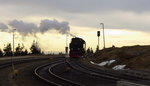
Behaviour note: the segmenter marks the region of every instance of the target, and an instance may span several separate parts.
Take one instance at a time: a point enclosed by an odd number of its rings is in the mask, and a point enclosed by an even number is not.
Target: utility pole
[[[13,50],[11,59],[12,71],[13,75],[15,70],[13,60],[14,52],[14,47],[15,47],[14,43],[15,45],[14,40],[14,35],[15,37],[14,31],[17,29],[13,29]]]
[[[103,32],[103,38],[104,48],[105,50],[105,36],[104,27],[104,23],[100,23],[101,26],[102,24]]]
[[[97,31],[98,41],[98,51],[99,49],[99,43],[100,31]]]

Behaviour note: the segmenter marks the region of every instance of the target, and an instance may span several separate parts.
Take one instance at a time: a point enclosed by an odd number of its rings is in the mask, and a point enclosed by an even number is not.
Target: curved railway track
[[[46,60],[50,58],[27,58],[25,59],[18,59],[13,61],[13,64],[16,65],[25,63],[35,61],[42,60]],[[6,62],[0,64],[0,69],[2,69],[8,67],[12,65],[12,62],[10,61]]]
[[[16,79],[21,76],[22,76],[22,70],[24,70],[24,68],[29,67],[31,64],[33,67],[33,64],[38,64],[39,62],[39,64],[43,62],[44,64],[44,62],[48,62],[49,60],[49,59],[47,56],[46,58],[44,57],[45,58],[39,57],[32,57],[34,58],[30,57],[32,58],[26,57],[28,58],[21,58],[13,59],[13,63],[15,67],[15,69],[16,70],[12,71],[12,63],[10,59],[6,60],[1,60],[0,63],[0,75],[1,73],[0,78],[1,76],[0,81],[0,86],[16,86],[18,83],[17,82],[23,81],[24,77],[23,77],[19,80]],[[32,76],[32,71],[31,74]]]
[[[108,71],[104,70],[104,71],[91,67],[88,66],[83,64],[84,63],[81,63],[79,59],[68,59],[66,60],[67,64],[68,64],[73,68],[79,71],[90,74],[92,75],[101,77],[110,79],[118,81],[119,80],[124,80],[122,79],[137,81],[141,80],[142,79],[132,77],[122,76],[117,74],[113,72],[111,71],[113,70],[106,70]],[[79,69],[80,67],[80,71]]]
[[[117,81],[117,80],[121,80],[119,78],[115,77],[113,77],[113,75],[105,72],[104,74],[104,72],[100,72],[99,70],[99,72],[94,69],[93,69],[89,67],[85,66],[82,64],[81,63],[79,60],[80,59],[68,59],[66,60],[67,64],[69,64],[70,67],[76,70],[84,73],[89,74],[93,76],[96,76],[106,78]]]
[[[49,73],[57,78],[63,80],[61,81],[67,82],[74,86],[74,85],[79,86],[85,86],[83,84],[72,81],[68,79],[62,77],[58,75],[53,72],[53,68],[56,66],[65,64],[65,62],[60,62],[62,63],[57,63],[50,66],[48,72],[49,70]],[[69,84],[69,86],[70,86],[70,85]]]
[[[59,60],[52,63],[47,64],[37,67],[34,71],[34,72],[36,75],[37,76],[44,81],[51,84],[51,85],[60,86],[100,86],[98,85],[103,86],[116,86],[116,80],[112,79],[105,78],[101,76],[102,77],[97,76],[93,76],[93,74],[89,73],[84,73],[87,72],[89,72],[89,71],[83,70],[86,71],[84,72],[81,72],[81,70],[83,71],[82,69],[78,68],[79,69],[75,69],[71,67],[70,68],[71,64],[68,64],[68,59],[65,60]]]
[[[130,80],[134,81],[138,81],[142,79],[136,79],[129,77],[130,78],[123,76],[119,76],[115,74],[112,74],[108,72],[98,70],[87,66],[82,63],[81,63],[79,59],[66,58],[60,58],[58,59],[53,61],[53,62],[46,64],[43,65],[38,67],[34,70],[34,74],[39,78],[48,83],[51,85],[60,86],[116,86],[117,82],[117,81],[122,80],[126,80],[130,81]],[[29,59],[20,59],[13,61],[15,65],[20,64],[21,64],[38,60],[45,60],[49,58],[31,58]],[[4,63],[0,63],[0,69],[2,69],[11,66],[11,62],[6,62]]]
[[[52,68],[59,64],[63,64],[64,62],[64,60],[60,59],[62,60],[55,61],[51,63],[42,65],[42,66],[37,67],[34,71],[35,75],[42,80],[50,84],[50,85],[61,86],[84,86],[80,84],[67,79],[61,77],[57,75],[51,71]]]
[[[126,81],[136,83],[148,85],[150,85],[150,81],[146,80],[144,80],[141,78],[134,77],[128,76],[125,75],[121,73],[121,74],[117,72],[114,72],[114,70],[107,70],[105,71],[104,69],[102,70],[88,66],[82,63],[81,60],[77,59],[69,59],[65,61],[73,68],[77,70],[91,75],[110,79],[117,81]],[[80,71],[79,69],[80,67]]]
[[[142,80],[138,78],[131,77],[120,75],[114,74],[113,72],[107,71],[108,72],[104,71],[98,70],[87,66],[87,65],[82,64],[79,59],[67,58],[66,59],[62,59],[48,64],[46,64],[36,68],[34,72],[35,72],[36,76],[37,76],[41,79],[51,84],[51,85],[60,86],[115,86],[117,85],[117,81],[126,80],[124,81],[138,82]]]

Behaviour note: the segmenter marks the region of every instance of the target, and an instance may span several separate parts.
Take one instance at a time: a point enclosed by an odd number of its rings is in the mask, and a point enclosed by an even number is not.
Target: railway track
[[[13,64],[16,65],[25,63],[35,61],[42,60],[46,60],[50,58],[28,58],[26,59],[21,59],[13,60]],[[12,62],[10,61],[5,62],[0,64],[0,69],[2,69],[8,67],[12,65]]]
[[[120,78],[115,77],[111,74],[105,72],[104,74],[104,72],[96,71],[96,70],[89,67],[85,66],[82,64],[81,63],[79,60],[80,59],[67,59],[66,61],[67,65],[68,63],[70,67],[78,71],[88,74],[95,76],[106,78],[111,79],[116,81],[121,79],[118,79]]]
[[[60,58],[50,63],[46,64],[43,65],[38,67],[34,70],[34,74],[39,78],[48,83],[51,85],[60,86],[116,86],[117,82],[117,81],[121,80],[125,79],[123,78],[117,77],[117,75],[115,75],[111,74],[96,70],[97,69],[92,69],[91,67],[85,66],[85,65],[81,63],[79,59],[68,59]],[[25,63],[35,61],[42,60],[46,60],[50,58],[29,58],[27,59],[18,59],[14,61],[13,60],[15,66],[16,65]],[[11,66],[11,62],[6,62],[4,63],[0,63],[0,69],[2,69]],[[135,81],[138,81],[140,79],[135,79]],[[128,79],[128,78],[124,78],[126,79]],[[130,80],[130,77],[129,79]]]
[[[17,84],[15,80],[20,76],[22,76],[22,74],[21,70],[22,70],[27,67],[29,67],[29,66],[37,63],[37,64],[41,62],[45,62],[47,61],[48,63],[49,59],[48,57],[40,57],[36,58],[38,57],[28,58],[28,57],[26,58],[21,58],[13,59],[13,63],[15,67],[15,69],[12,73],[12,63],[10,59],[8,60],[1,60],[0,63],[0,74],[1,72],[0,78],[1,76],[0,81],[0,86],[13,86]],[[18,80],[17,81],[17,82],[22,81],[22,79]]]
[[[74,86],[74,85],[79,86],[86,86],[80,83],[75,82],[68,79],[62,77],[54,73],[52,69],[56,66],[58,65],[62,65],[66,63],[64,62],[60,62],[62,63],[57,63],[50,66],[49,69],[49,73],[56,77],[56,78],[60,79],[65,82],[67,82]],[[67,69],[66,68],[66,70],[67,70]],[[69,86],[70,86],[70,85],[69,84]]]
[[[59,76],[52,72],[52,68],[59,64],[60,66],[60,64],[64,64],[65,63],[64,59],[60,59],[62,60],[55,61],[51,63],[42,65],[42,66],[37,67],[34,71],[35,75],[42,80],[50,84],[50,85],[59,86],[85,86],[83,85],[72,81]]]
[[[79,59],[69,59],[59,58],[50,63],[46,64],[43,65],[38,67],[34,70],[34,74],[39,78],[48,83],[51,85],[58,86],[116,86],[118,80],[120,80],[120,78],[108,73],[105,73],[84,65],[84,64],[81,63]],[[34,61],[45,60],[50,59],[48,58],[30,58],[26,59],[18,59],[14,61],[15,66],[16,65],[25,63]],[[11,66],[11,62],[7,62],[3,63],[0,63],[0,69],[2,69]],[[136,79],[135,80],[136,82]]]
[[[60,86],[115,86],[117,85],[117,81],[126,81],[137,82],[141,83],[141,79],[132,77],[125,76],[114,74],[109,71],[109,72],[97,70],[90,67],[86,66],[79,61],[81,60],[77,59],[67,58],[68,59],[63,59],[47,64],[41,66],[36,68],[34,72],[35,72],[36,76],[37,76],[44,81],[45,81],[51,84],[51,85]]]
[[[118,81],[124,81],[136,83],[141,84],[145,84],[147,86],[148,85],[149,86],[150,85],[150,81],[146,80],[144,80],[141,78],[134,77],[123,75],[125,74],[119,73],[119,75],[117,71],[116,73],[112,70],[106,70],[108,71],[98,69],[96,68],[91,67],[86,65],[79,61],[82,61],[78,59],[69,59],[65,61],[69,64],[70,64],[71,67],[79,71],[90,74],[94,76],[102,77],[115,80]],[[80,67],[80,71],[79,69]]]
[[[70,68],[70,63],[69,65],[67,59],[63,59],[65,60],[60,60],[47,64],[37,67],[34,71],[35,75],[44,81],[52,85],[59,86],[100,86],[98,85],[105,86],[116,86],[116,80],[115,80],[111,78],[112,79],[105,78],[101,76],[102,77],[96,76],[92,76],[94,75],[90,73],[86,73],[84,72],[88,72],[90,71],[81,72],[81,71],[80,67],[78,70],[71,67]]]
[[[68,59],[66,60],[67,64],[68,64],[73,68],[79,71],[90,74],[92,75],[101,77],[110,79],[118,81],[118,80],[123,79],[123,78],[115,74],[109,70],[105,71],[99,70],[98,69],[87,66],[81,63],[79,59]],[[134,80],[138,80],[140,79],[135,79],[131,78]],[[79,69],[80,67],[80,71]]]

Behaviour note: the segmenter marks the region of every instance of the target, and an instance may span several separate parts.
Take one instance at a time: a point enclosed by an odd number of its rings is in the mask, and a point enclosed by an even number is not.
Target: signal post
[[[98,41],[98,51],[99,49],[99,43],[100,31],[97,31]]]

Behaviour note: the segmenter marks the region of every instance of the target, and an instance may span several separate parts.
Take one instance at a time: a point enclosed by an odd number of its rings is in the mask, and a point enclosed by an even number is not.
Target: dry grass
[[[91,60],[97,63],[101,63],[100,62],[114,59],[117,61],[109,66],[107,67],[111,67],[115,65],[125,64],[127,65],[126,68],[135,69],[143,69],[150,70],[150,46],[141,46],[137,45],[135,46],[127,46],[119,48],[108,48],[101,50],[93,55],[94,56],[90,57],[90,61]]]

